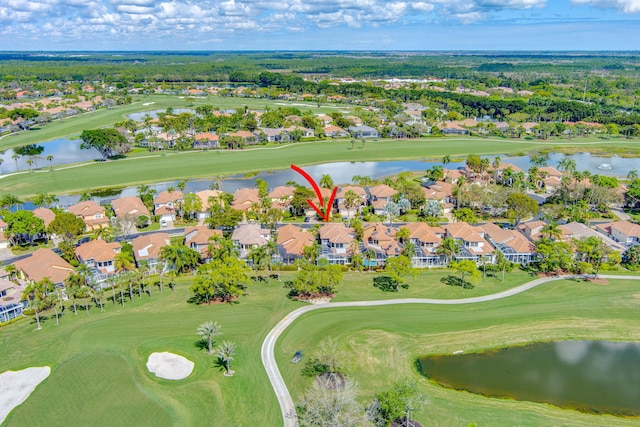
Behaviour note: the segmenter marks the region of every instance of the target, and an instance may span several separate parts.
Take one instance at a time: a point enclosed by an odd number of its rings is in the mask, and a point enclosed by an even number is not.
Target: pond
[[[134,121],[144,121],[145,116],[149,116],[152,120],[158,117],[158,113],[165,113],[166,109],[164,110],[154,110],[132,113],[127,115],[128,118]],[[183,109],[177,108],[173,110],[173,114],[177,115],[183,113],[191,113],[192,115],[196,111],[192,109]]]
[[[302,167],[317,181],[324,174],[330,174],[336,184],[344,184],[351,183],[354,175],[368,176],[375,179],[407,171],[424,171],[436,165],[443,165],[438,161],[408,160],[401,161],[353,162],[335,162]],[[640,158],[608,158],[593,156],[589,153],[579,153],[567,157],[574,159],[580,170],[587,169],[596,174],[612,174],[624,176],[632,169],[640,170]],[[267,182],[270,188],[285,184],[289,181],[295,181],[302,184],[307,185],[299,174],[290,169],[260,172],[249,177],[239,175],[221,178],[219,182],[221,189],[226,192],[234,193],[237,189],[254,186],[256,178],[262,178]],[[97,195],[94,199],[99,202],[107,202],[117,197],[137,195],[136,186],[131,186],[106,196]],[[195,179],[187,181],[185,192],[195,192],[210,188],[212,180]],[[526,156],[502,156],[502,161],[513,164],[525,170],[530,167],[530,158]],[[170,187],[177,188],[178,181],[167,181],[148,185],[158,192],[165,190]],[[77,203],[79,195],[60,196],[61,205],[67,205]],[[566,156],[560,154],[551,154],[547,164],[554,166]],[[464,161],[450,163],[445,167],[452,169],[464,166]],[[611,165],[611,169],[601,170],[597,168],[604,162]],[[94,158],[100,158],[98,151],[90,150],[95,151]],[[12,162],[10,154],[7,161]],[[2,169],[6,168],[3,162]],[[79,141],[70,141],[75,142],[79,145]]]
[[[559,407],[574,409],[586,412],[631,416],[640,416],[640,343],[596,341],[563,341],[557,342],[540,343],[473,354],[462,354],[422,357],[417,360],[423,374],[444,387],[467,391],[491,397],[509,398],[518,400],[548,403]]]
[[[95,149],[90,149],[84,150],[80,148],[81,140],[60,138],[42,143],[32,145],[32,147],[41,147],[39,149],[32,151],[33,156],[26,155],[22,155],[17,159],[13,159],[13,154],[21,149],[9,149],[0,154],[0,158],[2,161],[0,165],[0,172],[4,174],[14,172],[17,170],[23,171],[29,169],[27,162],[30,158],[34,161],[32,168],[40,168],[70,164],[102,158],[101,154]],[[47,159],[48,156],[53,156],[50,163]]]

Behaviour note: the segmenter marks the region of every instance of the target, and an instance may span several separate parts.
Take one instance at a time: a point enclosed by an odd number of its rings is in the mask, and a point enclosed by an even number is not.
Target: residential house
[[[454,257],[459,260],[468,259],[479,262],[483,259],[493,261],[492,254],[494,250],[493,246],[483,237],[484,233],[482,229],[472,226],[465,222],[457,222],[444,225],[445,232],[445,237],[452,238],[458,243],[459,251]]]
[[[443,213],[451,213],[456,202],[456,199],[453,195],[453,184],[443,181],[439,181],[431,183],[425,183],[428,185],[421,187],[426,200],[434,200],[440,202]]]
[[[342,138],[350,136],[349,132],[340,127],[333,125],[329,125],[323,128],[323,130],[324,134],[329,137],[336,138]]]
[[[635,245],[640,243],[640,225],[631,222],[627,220],[623,221],[619,221],[596,225],[596,230],[610,237],[617,242],[628,246]]]
[[[139,268],[141,261],[147,261],[151,274],[159,273],[161,269],[162,265],[160,258],[161,249],[165,246],[170,245],[170,238],[168,233],[160,232],[162,233],[155,233],[145,234],[133,239],[132,243],[134,256],[136,263]]]
[[[283,210],[289,210],[293,196],[295,191],[295,187],[289,186],[277,186],[270,192],[268,196],[272,202],[272,207]]]
[[[251,210],[254,204],[257,203],[259,204],[261,201],[259,194],[259,190],[256,188],[243,188],[237,190],[234,194],[234,198],[231,207],[234,209],[246,212],[247,211]]]
[[[19,317],[23,315],[22,295],[25,289],[23,286],[12,282],[6,279],[3,274],[0,274],[0,324]],[[4,273],[4,270],[0,270],[0,273]]]
[[[376,186],[371,187],[367,187],[366,191],[369,197],[369,202],[374,209],[374,213],[377,215],[385,214],[383,210],[385,205],[390,201],[392,201],[392,197],[397,194],[396,190],[385,184],[381,184]]]
[[[448,135],[465,135],[469,134],[469,130],[461,125],[458,121],[449,121],[447,122],[439,123],[437,126],[443,134]]]
[[[18,271],[21,279],[34,282],[38,282],[42,280],[46,277],[50,279],[57,287],[64,287],[64,281],[68,276],[74,272],[74,268],[66,261],[50,249],[46,248],[39,248],[28,257],[14,262],[13,264]]]
[[[118,218],[122,218],[128,215],[136,218],[142,215],[145,215],[150,218],[150,214],[147,208],[142,201],[138,196],[125,196],[113,200],[111,204],[115,215]]]
[[[109,220],[105,213],[105,208],[94,201],[90,200],[88,201],[84,201],[68,207],[68,212],[82,219],[86,226],[86,230],[90,231],[109,226]]]
[[[222,231],[217,229],[211,229],[206,226],[195,226],[191,227],[187,227],[184,232],[185,242],[184,240],[184,245],[199,252],[202,260],[206,261],[210,258],[209,247],[215,237],[223,237]]]
[[[367,193],[362,187],[349,185],[341,187],[336,194],[334,202],[337,207],[339,213],[345,218],[350,218],[357,215],[362,205],[366,204],[367,198]],[[347,207],[345,204],[346,200],[346,194],[350,191],[356,194],[357,198],[354,206]]]
[[[78,246],[75,250],[75,254],[79,262],[84,264],[100,273],[105,275],[114,274],[116,270],[114,263],[116,255],[120,253],[121,245],[115,242],[109,243],[103,240],[93,240]]]
[[[317,116],[317,119],[321,121],[324,125],[325,126],[331,125],[333,122],[333,118],[327,115],[322,114]]]
[[[270,230],[262,228],[260,224],[242,224],[234,230],[231,238],[233,242],[240,250],[240,258],[246,259],[251,251],[253,249],[259,246],[266,245],[271,236]]]
[[[410,233],[409,237],[409,241],[414,245],[415,253],[411,260],[414,267],[439,267],[443,266],[445,261],[444,257],[438,254],[437,251],[445,234],[444,228],[436,227],[432,227],[425,223],[418,222],[416,223],[409,223],[402,227],[408,229]]]
[[[201,209],[198,215],[198,219],[203,219],[207,218],[211,216],[210,208],[213,203],[223,204],[224,203],[221,198],[224,192],[217,190],[203,190],[195,193],[200,200],[201,204]]]
[[[525,265],[536,260],[537,256],[535,250],[535,245],[519,231],[503,229],[494,223],[486,223],[479,226],[483,233],[483,237],[487,238],[492,245],[503,254],[506,259],[513,263],[519,263]]]
[[[333,191],[331,189],[320,187],[320,191],[324,202],[326,204],[328,200],[329,200],[331,196]],[[305,215],[310,218],[315,216],[318,213],[310,206],[308,206],[305,211]],[[324,204],[320,202],[315,194],[311,200],[318,207]],[[333,211],[333,206],[332,209]]]
[[[313,245],[315,239],[312,233],[304,230],[297,226],[290,224],[288,224],[278,229],[277,242],[278,256],[273,260],[287,264],[292,264],[298,259],[302,257],[304,253],[304,248]]]
[[[466,171],[463,169],[444,169],[444,181],[451,184],[456,184],[458,180],[462,177],[466,177]]]
[[[607,235],[599,231],[597,225],[595,230],[582,223],[574,222],[563,224],[563,227],[571,232],[573,238],[580,240],[591,237],[595,237],[603,242],[612,249],[620,253],[625,252],[627,248],[624,244],[616,241]]]
[[[527,237],[534,242],[542,239],[542,230],[547,224],[546,222],[539,220],[535,220],[531,221],[525,222],[518,226],[519,231],[520,231]],[[573,232],[567,228],[563,225],[559,225],[558,227],[562,234],[560,238],[561,241],[569,241],[573,236]]]
[[[165,221],[176,221],[175,213],[178,208],[180,203],[184,200],[184,195],[180,190],[175,190],[170,192],[165,190],[158,194],[154,199],[154,213],[159,216],[160,222]]]
[[[215,148],[219,147],[219,135],[208,132],[199,133],[194,136],[194,140],[193,149],[204,149]]]
[[[380,138],[380,133],[376,129],[369,126],[360,124],[355,126],[349,126],[348,130],[354,138],[360,138],[365,139],[368,138]]]
[[[388,258],[401,255],[403,247],[395,238],[397,232],[396,228],[378,222],[376,223],[369,223],[364,226],[363,239],[363,246],[364,252],[369,251],[375,253],[375,260],[365,256],[365,266],[383,266]]]
[[[353,228],[348,227],[343,223],[325,223],[319,230],[318,234],[321,246],[321,251],[319,259],[325,259],[331,264],[348,264],[349,259],[353,252],[352,246],[354,241],[355,235]]]
[[[238,130],[238,131],[230,133],[226,136],[233,138],[237,138],[241,140],[247,145],[252,145],[256,143],[256,136],[251,132],[244,130]]]
[[[253,132],[255,136],[258,141],[279,142],[286,142],[290,140],[289,134],[285,132],[282,128],[277,129],[269,128],[261,128]]]
[[[294,125],[286,128],[283,128],[283,132],[289,135],[289,139],[294,140],[293,136],[292,136],[294,132],[300,132],[300,136],[303,138],[309,138],[315,136],[315,134],[314,130],[305,127],[299,126]]]
[[[47,228],[51,222],[55,219],[55,213],[50,209],[42,207],[37,207],[33,212],[34,216],[43,219],[45,228]]]

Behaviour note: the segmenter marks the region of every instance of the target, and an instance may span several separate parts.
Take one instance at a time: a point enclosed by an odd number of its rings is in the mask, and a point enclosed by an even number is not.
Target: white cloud
[[[608,9],[614,9],[626,14],[636,13],[640,12],[640,0],[571,0],[572,4],[577,5],[588,5],[594,7]]]
[[[411,7],[415,10],[422,12],[431,12],[433,11],[435,7],[434,5],[430,3],[421,2],[417,2],[415,3],[411,3]]]
[[[122,5],[118,5],[116,9],[119,13],[120,12],[131,14],[148,14],[152,12],[153,8],[152,7],[142,6],[128,4],[124,4]]]

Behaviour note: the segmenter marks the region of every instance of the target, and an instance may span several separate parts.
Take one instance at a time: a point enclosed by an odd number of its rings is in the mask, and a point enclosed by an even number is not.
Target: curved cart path
[[[275,361],[274,350],[277,339],[295,320],[304,314],[311,311],[328,308],[353,307],[363,307],[406,304],[420,304],[453,305],[479,303],[496,300],[512,296],[549,282],[568,279],[586,277],[582,275],[565,275],[541,278],[499,293],[476,297],[457,299],[431,299],[413,298],[386,300],[342,302],[334,302],[305,306],[297,309],[286,315],[267,335],[263,343],[261,350],[262,361],[279,403],[284,422],[284,427],[297,427],[298,423],[294,403]],[[640,276],[601,275],[597,278],[612,279],[623,279],[640,280]]]

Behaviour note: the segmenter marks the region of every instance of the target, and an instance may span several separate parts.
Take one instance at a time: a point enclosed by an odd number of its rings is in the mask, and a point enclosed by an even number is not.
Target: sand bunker
[[[146,365],[149,371],[153,373],[158,377],[170,380],[178,380],[183,379],[189,376],[193,370],[194,366],[194,363],[183,357],[172,353],[166,352],[158,353],[157,352],[151,354]]]
[[[16,407],[25,401],[33,391],[37,385],[49,376],[50,372],[50,367],[32,367],[18,371],[6,371],[0,375],[0,424],[2,424],[9,413]]]

